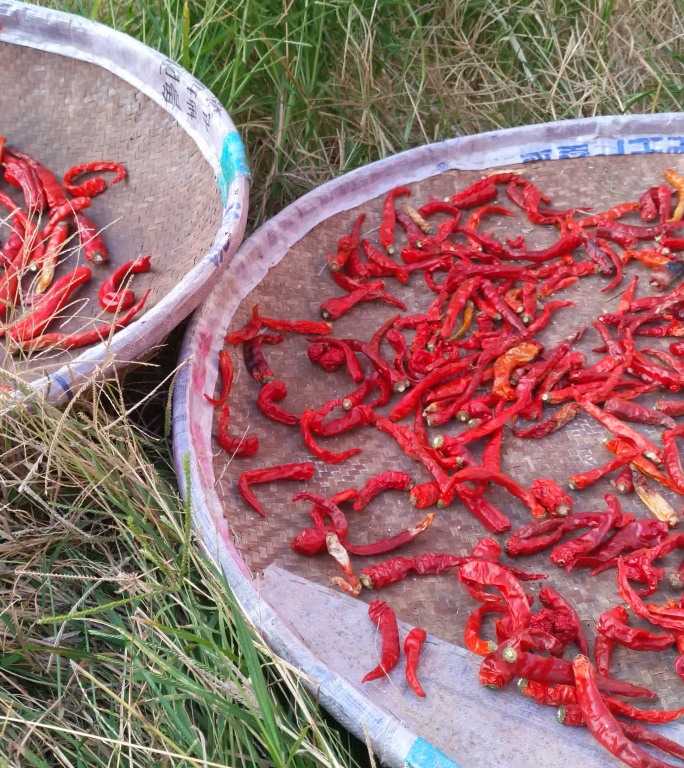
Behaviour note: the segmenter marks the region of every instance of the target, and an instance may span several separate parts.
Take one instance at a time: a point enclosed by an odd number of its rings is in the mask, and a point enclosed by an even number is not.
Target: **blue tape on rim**
[[[223,203],[225,205],[227,201],[228,188],[235,178],[240,177],[250,177],[249,167],[242,141],[237,131],[230,131],[224,138],[220,160],[220,174],[218,180]]]
[[[405,766],[408,768],[460,768],[460,767],[428,742],[421,738],[417,738],[414,742],[405,758]]]

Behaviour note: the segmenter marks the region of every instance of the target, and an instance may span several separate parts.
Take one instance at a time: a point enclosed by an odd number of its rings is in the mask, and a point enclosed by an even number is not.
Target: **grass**
[[[169,383],[179,337],[177,332],[154,362],[120,382],[89,388],[69,409],[0,407],[0,522],[0,765],[98,767],[103,766],[347,766],[370,761],[366,751],[318,711],[295,672],[269,652],[244,622],[221,578],[202,557],[188,533],[188,516],[177,495],[164,425]],[[52,0],[40,4],[85,15],[135,36],[184,64],[219,95],[243,134],[254,174],[252,227],[312,187],[362,164],[428,141],[526,123],[603,114],[669,111],[681,108],[684,94],[684,38],[679,0],[461,0],[282,0]]]

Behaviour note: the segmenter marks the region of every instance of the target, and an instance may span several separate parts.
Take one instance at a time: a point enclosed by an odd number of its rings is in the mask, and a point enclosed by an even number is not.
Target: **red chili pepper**
[[[574,403],[566,403],[545,421],[523,430],[513,428],[512,431],[515,436],[519,438],[534,438],[536,439],[544,437],[563,428],[579,414],[580,408]]]
[[[98,231],[97,227],[92,221],[79,211],[75,211],[74,216],[81,245],[83,249],[86,259],[98,265],[106,263],[109,259],[109,255],[103,240]],[[76,198],[69,203],[72,205],[80,198]],[[48,227],[52,221],[51,217]]]
[[[151,291],[148,289],[137,303],[111,323],[101,324],[91,329],[77,333],[67,334],[55,333],[45,334],[26,342],[22,342],[12,346],[12,351],[34,351],[51,347],[63,350],[68,350],[107,340],[116,332],[129,324],[142,309]]]
[[[606,413],[585,398],[579,397],[577,400],[578,405],[607,429],[617,436],[634,444],[639,453],[644,453],[647,457],[659,463],[663,462],[663,454],[656,446],[641,435],[630,428],[618,419]]]
[[[382,648],[380,664],[364,676],[362,683],[381,678],[392,670],[399,660],[400,650],[398,627],[396,617],[393,611],[384,601],[374,600],[369,606],[368,613],[369,617],[378,628],[382,641]]]
[[[395,276],[400,283],[406,283],[409,279],[409,272],[372,245],[369,241],[362,239],[361,242],[365,255],[369,261],[380,269],[380,276]]]
[[[46,196],[49,208],[54,210],[68,203],[66,195],[56,177],[47,169],[31,157],[12,148],[6,147],[4,154],[19,158],[30,164],[37,173]]]
[[[270,368],[264,356],[262,348],[262,344],[281,344],[284,338],[282,334],[261,334],[243,343],[243,355],[246,368],[252,378],[258,383],[262,385],[274,380],[275,376],[273,372]]]
[[[414,692],[420,697],[424,697],[425,694],[418,680],[416,673],[422,647],[427,638],[427,634],[423,628],[415,627],[410,630],[405,639],[404,644],[404,651],[406,658],[406,668],[405,672],[407,681]]]
[[[396,213],[394,203],[396,197],[404,195],[411,195],[410,189],[406,187],[397,187],[389,192],[385,201],[383,209],[383,216],[379,231],[379,238],[382,245],[390,254],[393,253],[394,234],[396,219]]]
[[[216,407],[221,407],[226,403],[232,386],[234,372],[231,355],[226,351],[222,350],[218,354],[220,378],[221,378],[221,392],[218,399],[215,399],[206,394],[204,395],[207,401],[212,405]]]
[[[252,339],[260,332],[262,325],[262,319],[259,314],[258,305],[254,305],[252,309],[252,316],[248,322],[240,330],[230,333],[225,336],[225,341],[232,345],[238,345],[248,340]]]
[[[389,470],[370,479],[359,493],[359,494],[353,505],[354,511],[359,511],[365,508],[373,498],[383,492],[390,489],[404,491],[410,490],[414,485],[413,480],[410,475],[400,472]]]
[[[433,481],[414,486],[409,496],[410,503],[418,508],[424,508],[432,506],[436,504],[441,494],[440,486],[434,480]]]
[[[601,614],[597,626],[599,631],[606,637],[616,643],[637,651],[660,651],[665,650],[674,644],[676,637],[672,634],[663,634],[653,633],[647,630],[629,627],[627,623],[628,617],[627,610],[623,606],[619,605]]]
[[[299,419],[300,429],[305,445],[314,456],[326,463],[333,464],[340,463],[362,452],[362,449],[357,448],[338,453],[335,453],[321,447],[317,444],[313,436],[312,431],[313,426],[322,419],[320,412],[310,409],[308,409],[302,412]]]
[[[530,610],[526,595],[519,581],[503,567],[497,563],[477,561],[470,561],[462,566],[458,574],[459,580],[466,585],[471,585],[480,589],[485,586],[492,586],[497,588],[501,593],[511,615],[512,631],[516,632],[529,626]]]
[[[257,405],[265,417],[275,422],[288,425],[295,425],[299,423],[299,418],[279,406],[275,405],[275,402],[282,400],[287,396],[287,387],[285,382],[274,380],[262,386],[257,397]]]
[[[135,303],[135,297],[133,291],[127,288],[121,290],[120,285],[129,275],[150,271],[151,255],[143,255],[137,259],[124,263],[111,274],[107,276],[100,286],[98,293],[98,300],[101,307],[106,311],[113,312],[127,309]]]
[[[73,184],[74,179],[80,175],[87,173],[95,173],[103,171],[113,172],[116,174],[114,179],[110,182],[109,187],[123,180],[126,176],[126,170],[124,166],[119,163],[111,162],[92,162],[74,166],[65,173],[63,181],[67,191],[75,197],[79,197],[83,196],[92,197],[105,191],[107,187],[105,180],[100,177],[91,178],[80,184]]]
[[[355,545],[345,540],[342,541],[343,546],[352,554],[359,556],[372,556],[392,551],[412,541],[418,536],[426,531],[431,526],[435,516],[433,513],[429,513],[426,518],[419,523],[404,530],[392,537],[365,545]]]
[[[469,615],[465,625],[463,638],[465,647],[472,652],[481,656],[486,656],[496,650],[497,644],[493,641],[485,641],[480,638],[481,623],[484,616],[488,613],[494,612],[505,614],[507,610],[506,606],[502,603],[493,601],[489,601],[484,603]]]
[[[677,425],[672,418],[661,412],[650,409],[633,402],[627,402],[618,398],[609,398],[604,405],[604,410],[608,413],[612,414],[628,421],[645,424],[660,425],[671,429]]]
[[[9,155],[2,161],[5,168],[4,177],[7,182],[22,190],[26,206],[30,213],[41,213],[47,205],[47,198],[37,173],[33,166],[23,159]]]
[[[570,603],[552,587],[545,586],[540,589],[539,596],[540,602],[547,608],[555,611],[560,610],[566,611],[570,619],[573,628],[575,632],[575,638],[581,653],[588,654],[588,643],[580,622],[579,617]]]
[[[315,473],[316,469],[314,464],[310,462],[288,464],[243,472],[238,479],[238,490],[247,503],[263,518],[266,514],[251,489],[251,485],[284,480],[310,480]]]
[[[597,682],[595,671],[586,656],[580,654],[572,661],[578,705],[583,719],[592,734],[603,747],[613,755],[634,768],[666,768],[667,764],[655,758],[635,745],[625,734],[622,724],[617,721],[602,698]]]
[[[340,500],[327,499],[321,495],[309,492],[301,492],[296,494],[292,498],[292,502],[303,501],[308,501],[315,505],[311,514],[317,528],[324,529],[326,533],[330,530],[324,526],[323,518],[327,516],[331,519],[332,529],[341,540],[346,537],[348,530],[348,526],[346,518],[339,506]]]
[[[413,558],[395,557],[380,563],[362,569],[360,579],[364,587],[368,589],[379,589],[402,580],[411,572],[421,575],[436,575],[460,566],[466,561],[467,557],[458,557],[444,553],[425,553]]]
[[[241,457],[250,457],[256,454],[259,448],[259,442],[257,437],[253,435],[238,437],[233,437],[228,433],[230,416],[229,406],[226,401],[221,407],[216,438],[220,447],[228,453],[234,456]]]
[[[322,322],[303,320],[282,320],[261,316],[260,319],[262,327],[278,332],[290,332],[308,336],[311,335],[329,335],[332,331],[332,325],[327,322]],[[259,332],[260,328],[258,328],[255,334]],[[258,317],[258,305],[257,308],[257,315]],[[240,343],[238,342],[229,342],[232,343]],[[243,341],[248,339],[240,339]]]
[[[42,296],[36,303],[28,316],[12,325],[9,330],[9,335],[14,342],[22,343],[32,339],[40,334],[66,305],[70,297],[81,285],[90,280],[92,274],[90,269],[86,267],[79,267],[55,282],[47,293]]]
[[[680,401],[676,401],[658,400],[653,407],[668,416],[674,417],[684,415],[684,400]]]

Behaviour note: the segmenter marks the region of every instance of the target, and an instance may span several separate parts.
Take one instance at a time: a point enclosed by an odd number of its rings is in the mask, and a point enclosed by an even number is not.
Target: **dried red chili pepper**
[[[436,575],[460,566],[466,561],[467,557],[459,557],[444,553],[424,553],[414,558],[398,557],[391,558],[383,562],[362,569],[360,579],[364,587],[368,589],[379,589],[402,580],[411,572],[421,575]]]
[[[26,342],[13,343],[11,351],[25,351],[29,352],[52,347],[56,349],[68,350],[85,346],[102,341],[106,341],[116,332],[129,324],[142,309],[151,291],[148,288],[139,301],[111,323],[101,324],[88,330],[76,333],[68,334],[55,333],[45,334]]]
[[[500,591],[511,615],[511,628],[514,633],[529,626],[530,610],[526,595],[518,579],[496,562],[470,561],[462,566],[458,574],[459,580],[467,586],[472,586],[480,590],[485,586],[493,586]],[[494,597],[490,595],[488,599]]]
[[[257,405],[264,416],[270,420],[279,423],[287,425],[295,425],[299,423],[299,417],[276,405],[275,402],[282,400],[287,396],[287,387],[284,381],[274,380],[262,386],[257,397]]]
[[[264,343],[273,344],[281,344],[284,338],[282,334],[260,334],[251,339],[244,342],[243,347],[243,356],[246,368],[251,377],[260,385],[267,384],[275,379],[275,375],[269,366],[264,356],[262,346]]]
[[[390,672],[398,662],[400,654],[400,646],[397,620],[393,610],[384,601],[374,600],[369,606],[368,613],[369,617],[378,628],[381,636],[382,644],[381,659],[379,665],[364,676],[362,683],[381,678]]]
[[[136,259],[122,264],[101,283],[98,293],[98,302],[105,311],[113,312],[126,309],[136,302],[133,291],[127,288],[121,290],[120,285],[128,276],[150,271],[151,255],[143,255]]]
[[[22,190],[26,206],[30,214],[41,213],[47,205],[47,198],[37,173],[31,164],[20,158],[9,155],[2,161],[5,169],[4,177],[7,182]]]
[[[354,597],[358,597],[362,590],[362,585],[358,578],[354,573],[348,553],[341,544],[336,533],[329,531],[326,535],[326,546],[328,551],[344,574],[344,578],[336,576],[330,579],[329,585],[338,587],[347,594]]]
[[[465,625],[463,638],[465,647],[472,652],[481,656],[486,656],[496,650],[498,644],[493,641],[485,641],[480,638],[480,632],[482,620],[485,615],[492,612],[505,614],[508,609],[502,602],[489,601],[483,603],[474,611],[469,616]]]
[[[221,407],[216,438],[217,442],[220,447],[232,456],[243,457],[250,457],[256,454],[259,448],[259,441],[257,437],[253,435],[238,437],[234,437],[229,434],[230,410],[226,401]]]
[[[578,707],[584,721],[592,734],[604,748],[619,759],[634,768],[666,768],[667,764],[655,758],[635,745],[625,734],[622,724],[617,721],[607,705],[603,700],[598,686],[595,671],[585,655],[577,655],[572,664],[577,694]]]
[[[619,605],[602,613],[597,626],[599,631],[611,641],[637,651],[659,651],[667,649],[675,643],[675,636],[669,633],[663,634],[653,633],[647,630],[629,627],[627,623],[628,617],[627,610],[623,606]]]
[[[566,403],[559,408],[551,417],[545,421],[523,430],[513,428],[512,431],[515,436],[521,438],[534,438],[536,439],[544,437],[563,428],[579,414],[580,408],[576,403]]]
[[[359,405],[347,412],[340,418],[325,422],[318,420],[313,423],[312,428],[319,435],[323,437],[329,437],[345,433],[360,426],[365,426],[374,423],[376,417],[372,408],[367,405]]]
[[[221,407],[226,403],[232,386],[234,372],[231,355],[226,351],[222,350],[218,352],[218,364],[221,382],[221,391],[219,396],[216,400],[205,393],[205,399],[212,405],[216,407]]]
[[[395,490],[406,491],[412,488],[414,484],[411,476],[405,473],[389,470],[370,479],[359,493],[353,505],[354,511],[359,511],[365,508],[374,497],[387,490]]]
[[[552,517],[567,517],[572,509],[573,503],[572,499],[568,496],[556,482],[547,478],[536,478],[532,483],[530,487],[530,491],[534,497]]]
[[[436,504],[441,494],[441,490],[439,484],[434,481],[429,482],[414,486],[409,496],[410,503],[418,508],[424,508],[432,506]]]
[[[409,272],[404,268],[395,262],[378,249],[373,246],[368,240],[362,239],[361,244],[364,252],[369,262],[379,268],[378,272],[380,276],[394,276],[401,283],[406,283],[409,279]]]
[[[79,239],[86,259],[98,265],[106,263],[109,259],[109,255],[104,242],[95,224],[79,210],[73,214],[76,223]],[[69,202],[72,206],[78,198]],[[49,227],[52,221],[52,216],[47,226]]]
[[[396,197],[406,195],[410,196],[411,192],[408,187],[396,187],[388,193],[387,197],[384,202],[382,222],[379,231],[379,238],[382,245],[391,255],[393,252],[394,234],[396,219],[396,213],[394,205],[394,201]]]
[[[14,342],[21,343],[28,341],[41,334],[49,324],[66,305],[71,295],[84,283],[89,281],[92,275],[91,270],[86,267],[79,267],[55,282],[48,291],[34,305],[30,314],[17,322],[12,324],[9,330],[9,335]]]
[[[655,403],[654,408],[669,416],[674,417],[684,415],[684,400],[680,401],[674,401],[660,400]]]
[[[674,427],[675,423],[669,416],[647,408],[636,403],[623,401],[619,398],[609,398],[604,404],[605,411],[628,421],[639,423],[664,426],[670,429]]]
[[[251,485],[286,480],[310,480],[315,473],[316,469],[314,464],[310,462],[287,464],[242,472],[238,480],[238,490],[247,503],[264,518],[265,513],[251,489]]]
[[[406,668],[405,672],[407,681],[414,692],[421,697],[425,697],[425,694],[418,680],[416,673],[422,647],[427,638],[427,634],[423,628],[415,627],[410,630],[405,639],[404,644],[404,651],[406,658]]]
[[[338,453],[332,452],[319,446],[313,437],[312,430],[315,424],[321,421],[323,417],[320,412],[311,409],[307,409],[302,412],[299,420],[301,433],[306,446],[313,455],[326,463],[334,464],[342,462],[362,452],[362,449],[357,448]]]
[[[371,556],[385,553],[396,549],[410,542],[430,528],[435,517],[434,513],[429,513],[426,518],[417,524],[408,528],[389,538],[380,540],[366,545],[355,545],[345,540],[342,541],[343,546],[352,554],[359,556]]]
[[[104,171],[116,173],[115,177],[109,184],[110,187],[124,179],[126,176],[126,170],[124,166],[119,163],[113,162],[92,162],[78,165],[71,167],[65,174],[63,180],[64,186],[70,194],[75,197],[79,197],[83,196],[92,197],[105,191],[107,187],[106,181],[100,177],[91,178],[80,184],[74,184],[74,179],[79,176],[86,173],[95,173]]]

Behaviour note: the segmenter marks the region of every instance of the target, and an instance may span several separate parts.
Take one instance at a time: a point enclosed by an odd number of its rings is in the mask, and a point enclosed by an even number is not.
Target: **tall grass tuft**
[[[0,756],[12,765],[51,766],[255,766],[349,766],[349,741],[326,724],[295,673],[266,648],[244,619],[222,577],[192,543],[189,507],[183,508],[173,488],[173,478],[164,441],[144,433],[120,410],[117,389],[95,387],[78,403],[64,412],[45,406],[36,411],[5,406],[0,413],[3,459],[0,468],[3,525],[0,531]]]

